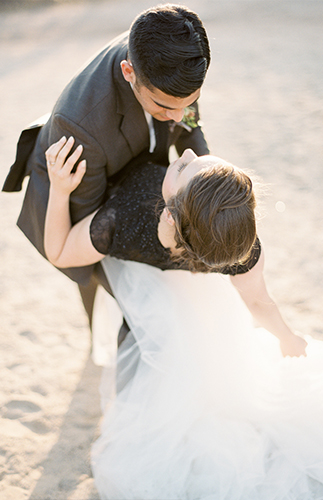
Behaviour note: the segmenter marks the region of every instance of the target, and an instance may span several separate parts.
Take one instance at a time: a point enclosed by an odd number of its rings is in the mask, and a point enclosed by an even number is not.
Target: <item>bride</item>
[[[66,160],[74,141],[63,139],[49,148],[46,154],[51,185],[45,227],[45,248],[49,260],[58,267],[85,265],[101,260],[118,303],[131,331],[119,349],[117,357],[117,395],[114,390],[112,366],[107,367],[101,384],[106,405],[101,437],[94,445],[92,458],[95,481],[102,499],[179,500],[306,500],[323,498],[323,433],[320,428],[323,412],[322,363],[323,355],[321,343],[311,339],[307,342],[289,329],[266,289],[263,275],[264,253],[256,236],[254,194],[250,178],[239,169],[215,157],[198,157],[189,149],[167,169],[153,165],[137,166],[100,210],[71,227],[69,215],[69,195],[81,181],[86,168],[85,159],[71,172],[83,152],[80,147]],[[155,214],[154,206],[161,193],[165,202]],[[259,325],[267,330],[253,327],[248,309]]]

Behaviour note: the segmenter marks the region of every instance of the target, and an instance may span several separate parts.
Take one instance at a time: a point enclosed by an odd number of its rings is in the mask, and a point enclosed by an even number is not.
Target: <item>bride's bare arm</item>
[[[64,136],[60,141],[52,145],[46,152],[47,165],[50,182],[49,198],[45,222],[44,245],[48,260],[54,265],[61,268],[83,266],[92,264],[101,260],[104,256],[95,249],[91,241],[89,228],[95,212],[73,226],[71,224],[69,208],[69,200],[70,194],[80,184],[86,169],[86,160],[81,160],[73,174],[72,170],[82,154],[82,146],[79,146],[67,160],[66,159],[74,144],[74,138],[69,138],[68,142]]]
[[[255,266],[251,270],[244,274],[233,276],[231,278],[232,283],[236,287],[245,303],[258,324],[268,330],[279,339],[282,353],[285,356],[297,356],[306,355],[305,349],[307,344],[305,340],[292,332],[283,319],[277,306],[273,300],[269,295],[266,286],[263,274],[264,262],[264,254],[263,249],[259,260]]]

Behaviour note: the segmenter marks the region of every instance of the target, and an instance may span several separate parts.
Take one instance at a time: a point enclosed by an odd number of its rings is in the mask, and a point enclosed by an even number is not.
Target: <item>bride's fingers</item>
[[[65,144],[61,144],[57,143],[58,149],[56,150],[57,152],[55,160],[55,169],[60,170],[64,167],[64,164],[69,153],[70,153],[75,142],[74,136],[70,136],[66,143]]]
[[[48,167],[52,173],[59,172],[64,175],[69,175],[82,154],[83,146],[81,145],[78,146],[68,159],[66,159],[68,155],[71,151],[75,141],[74,137],[71,136],[67,141],[66,137],[62,137],[59,141],[48,148],[45,154],[47,162]]]
[[[70,174],[76,163],[79,159],[83,151],[83,146],[79,145],[71,155],[65,162],[62,167],[61,170],[63,174]],[[57,160],[57,164],[60,164],[60,153]]]
[[[86,160],[82,160],[78,165],[74,174],[73,175],[73,184],[75,188],[79,185],[85,173],[86,169]]]
[[[52,166],[51,167],[55,165],[58,153],[60,152],[67,140],[65,136],[63,136],[60,140],[53,144],[46,150],[45,155],[48,166]]]

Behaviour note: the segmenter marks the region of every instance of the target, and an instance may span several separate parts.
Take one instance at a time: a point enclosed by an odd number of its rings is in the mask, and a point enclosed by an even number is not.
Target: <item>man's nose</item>
[[[167,109],[166,114],[169,119],[179,123],[182,119],[184,115],[184,110],[182,109],[174,110],[168,110]]]

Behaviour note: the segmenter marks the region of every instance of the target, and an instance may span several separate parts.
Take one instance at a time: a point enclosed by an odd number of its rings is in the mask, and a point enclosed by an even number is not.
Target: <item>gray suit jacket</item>
[[[129,84],[124,80],[120,67],[120,62],[127,57],[127,44],[128,34],[123,34],[110,43],[83,69],[69,83],[58,100],[49,119],[45,125],[24,131],[18,144],[16,160],[10,171],[3,187],[4,191],[16,191],[21,189],[22,180],[26,175],[30,177],[18,223],[20,228],[41,254],[45,256],[43,244],[44,224],[48,197],[49,183],[44,152],[54,142],[60,139],[63,135],[76,137],[76,145],[81,143],[84,147],[83,157],[87,159],[87,171],[81,183],[71,196],[70,205],[72,222],[75,223],[95,210],[102,204],[107,194],[107,189],[126,165],[133,164],[133,169],[137,161],[149,161],[167,165],[169,146],[174,143],[180,155],[189,146],[199,155],[208,154],[208,148],[200,127],[195,128],[190,132],[181,127],[171,123],[154,121],[157,144],[154,154],[149,154],[149,137],[148,126],[141,106],[135,97]],[[94,266],[85,267],[63,270],[69,277],[86,286]]]

